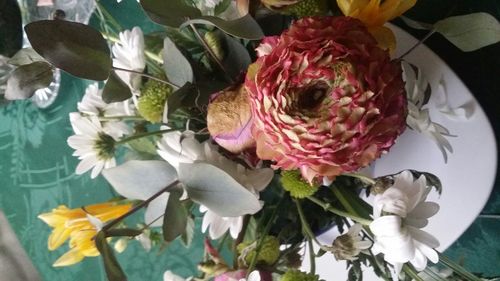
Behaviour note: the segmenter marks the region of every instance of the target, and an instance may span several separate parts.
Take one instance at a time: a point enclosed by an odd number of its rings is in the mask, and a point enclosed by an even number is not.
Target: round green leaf
[[[36,90],[48,87],[53,79],[53,74],[51,65],[43,61],[40,61],[20,66],[15,70],[12,73],[7,81],[7,85],[5,93],[5,98],[9,100],[17,100],[30,98]]]
[[[80,23],[58,20],[44,20],[31,23],[25,26],[25,30],[32,46],[35,51],[56,67],[61,69],[77,77],[93,80],[101,81],[107,79],[112,66],[112,61],[110,57],[110,51],[105,40],[98,31],[86,25]]]
[[[150,18],[153,21],[159,24],[178,28],[182,24],[189,18],[201,17],[201,12],[197,9],[193,7],[187,5],[181,0],[141,0],[140,3],[142,7]]]
[[[253,17],[248,14],[244,16],[234,20],[227,21],[222,19],[218,17],[210,16],[205,16],[197,18],[193,18],[185,22],[181,27],[187,26],[191,24],[202,24],[211,25],[215,26],[226,33],[235,37],[251,40],[259,40],[263,38],[264,34],[262,30],[258,24]]]

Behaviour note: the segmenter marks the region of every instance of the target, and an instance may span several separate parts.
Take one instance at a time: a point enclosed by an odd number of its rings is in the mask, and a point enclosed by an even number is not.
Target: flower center
[[[100,132],[99,137],[95,142],[94,145],[94,149],[96,149],[98,158],[101,160],[105,160],[110,159],[114,157],[115,147],[115,140],[110,136],[106,134]]]
[[[329,91],[330,87],[325,81],[319,81],[313,85],[309,85],[302,89],[298,89],[298,93],[297,108],[299,112],[305,115],[310,117],[315,116],[318,112],[318,108],[322,103]]]

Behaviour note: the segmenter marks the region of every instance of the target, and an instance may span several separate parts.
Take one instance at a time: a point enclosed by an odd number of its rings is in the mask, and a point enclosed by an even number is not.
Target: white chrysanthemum
[[[179,170],[179,165],[183,163],[206,162],[222,170],[232,177],[239,183],[254,194],[258,198],[259,194],[267,185],[273,177],[273,172],[269,169],[262,169],[250,170],[237,163],[226,158],[216,151],[214,147],[207,142],[203,143],[199,143],[194,137],[193,133],[187,131],[183,133],[177,131],[164,134],[162,139],[158,143],[158,154],[175,168]],[[204,206],[200,206],[200,211],[205,213],[203,220],[202,227],[203,232],[209,230],[209,234],[212,239],[216,239],[222,236],[225,232],[229,230],[232,237],[236,238],[241,230],[242,226],[242,217],[221,217]]]
[[[203,205],[200,205],[200,212],[204,213],[202,224],[202,232],[208,232],[211,239],[217,239],[221,237],[229,230],[231,237],[236,239],[242,228],[243,222],[243,216],[235,217],[222,217],[211,211]]]
[[[348,232],[336,238],[332,245],[334,257],[338,260],[348,260],[352,261],[358,259],[358,255],[365,250],[371,247],[372,244],[371,241],[363,240],[361,236],[359,235],[362,229],[362,224],[354,224],[348,231]]]
[[[407,125],[412,129],[423,134],[435,142],[442,153],[446,163],[447,159],[447,152],[453,152],[452,146],[446,137],[451,136],[449,131],[441,125],[432,121],[429,113],[429,109],[424,107],[426,104],[426,91],[429,86],[428,82],[423,75],[421,71],[415,71],[408,63],[404,62],[402,63],[403,73],[403,78],[405,82],[405,89],[407,94],[408,108],[408,113],[406,121]]]
[[[133,29],[120,32],[119,37],[120,41],[112,46],[113,60],[113,66],[115,67],[142,72],[144,71],[146,65],[145,54],[144,52],[145,48],[144,38],[142,30],[138,27],[134,27]],[[116,71],[116,72],[120,79],[126,83],[134,94],[138,95],[141,87],[141,79],[140,75],[123,71]]]
[[[225,20],[233,20],[239,18],[244,15],[239,12],[236,1],[232,0],[231,1],[226,9],[218,14],[215,14],[215,8],[224,1],[222,0],[199,0],[195,2],[196,7],[201,11],[202,15],[209,16],[216,16],[221,18]]]
[[[248,277],[248,279],[241,279],[238,281],[260,281],[261,279],[261,277],[259,271],[252,271]]]
[[[191,277],[186,279],[179,276],[173,273],[169,270],[165,272],[163,277],[163,281],[189,281],[193,279]]]
[[[369,225],[375,237],[375,241],[372,249],[376,253],[383,253],[386,261],[394,266],[394,274],[393,278],[397,278],[404,263],[409,262],[419,271],[425,269],[428,259],[434,263],[438,262],[438,253],[433,249],[439,246],[438,240],[428,233],[419,229],[426,226],[429,218],[438,212],[439,206],[437,203],[425,201],[430,190],[427,186],[425,177],[421,176],[415,181],[410,171],[405,171],[394,177],[394,184],[387,189],[381,194],[377,194],[374,199],[373,207],[374,211],[374,221]]]
[[[133,108],[128,101],[108,104],[102,100],[102,90],[98,88],[97,82],[89,85],[86,90],[81,102],[78,102],[77,107],[82,116],[114,117],[131,115],[134,109]],[[114,136],[112,137],[118,138],[131,133],[129,126],[125,122],[118,120],[109,120],[101,122],[105,133]],[[70,113],[70,119],[78,118],[77,113]]]
[[[97,117],[93,116],[90,116],[86,118],[77,118],[72,120],[71,122],[75,132],[75,135],[70,136],[67,141],[68,145],[75,150],[72,156],[77,156],[81,161],[76,168],[76,174],[82,174],[92,169],[91,178],[95,178],[103,169],[114,167],[116,164],[114,156],[114,151],[115,139],[111,136],[105,133]]]

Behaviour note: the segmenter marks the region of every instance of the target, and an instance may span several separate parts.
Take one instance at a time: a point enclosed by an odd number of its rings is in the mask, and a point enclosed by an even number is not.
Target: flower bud
[[[278,239],[273,236],[265,236],[264,240],[257,258],[257,263],[272,265],[278,260],[280,252],[279,248],[280,244]],[[246,265],[250,264],[256,253],[256,247],[257,241],[250,244],[244,243],[240,243],[237,248],[238,252],[240,255],[240,260],[243,260]]]
[[[215,94],[215,98],[211,102],[208,107],[207,120],[207,126],[211,136],[222,147],[233,153],[239,153],[246,149],[254,146],[255,142],[251,133],[252,123],[252,115],[248,99],[248,95],[242,84],[238,86],[229,88]]]
[[[294,269],[290,270],[289,270],[281,277],[280,281],[318,281],[319,277],[310,273],[301,272],[301,271]]]
[[[315,16],[324,15],[328,12],[328,5],[326,0],[303,0],[299,2],[291,5],[290,5],[285,8],[285,12],[293,15],[299,17]]]
[[[165,105],[166,101],[172,90],[170,86],[155,80],[150,79],[143,87],[141,95],[138,100],[138,111],[141,116],[148,121],[154,123],[158,123],[162,121],[163,113],[165,109]]]
[[[305,180],[303,178],[299,170],[291,170],[289,171],[282,171],[281,175],[281,182],[284,189],[289,192],[292,197],[299,198],[304,198],[312,195],[319,189],[319,184],[315,184],[311,185]]]

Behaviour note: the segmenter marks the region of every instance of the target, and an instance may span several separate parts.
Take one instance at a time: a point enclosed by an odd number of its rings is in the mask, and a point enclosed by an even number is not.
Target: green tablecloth
[[[87,82],[63,74],[60,93],[55,103],[47,109],[38,109],[29,102],[23,101],[14,102],[0,108],[0,208],[4,211],[27,252],[45,280],[106,280],[99,258],[88,258],[76,266],[55,269],[50,264],[66,251],[65,246],[54,252],[47,251],[47,238],[51,230],[35,216],[47,211],[62,203],[74,207],[109,199],[114,192],[103,179],[91,180],[88,174],[77,176],[73,173],[78,160],[70,155],[74,152],[66,145],[66,138],[73,133],[67,117],[69,112],[76,111],[76,103],[81,99]],[[492,122],[498,140],[500,132],[500,105],[496,96],[500,94],[499,72],[500,68],[500,48],[499,44],[471,53],[462,53],[439,35],[435,35],[426,44],[445,60],[476,96]],[[131,280],[162,280],[163,271],[174,268],[177,273],[187,276],[195,273],[195,265],[201,257],[202,247],[202,237],[196,237],[193,248],[188,250],[178,243],[174,243],[164,252],[159,253],[154,248],[152,253],[145,253],[137,243],[131,243],[125,253],[119,255],[119,259]],[[462,259],[469,270],[489,276],[500,276],[500,220],[479,217],[474,223],[446,253],[457,259]],[[500,2],[495,0],[444,1],[420,0],[415,8],[407,14],[414,19],[431,22],[450,14],[450,8],[456,6],[451,14],[461,14],[485,10],[500,19]],[[158,28],[145,19],[135,0],[125,0],[119,4],[111,0],[103,3],[126,29],[136,25],[143,27],[146,32]],[[483,213],[500,213],[500,182],[497,175],[496,187]],[[417,37],[422,37],[425,33],[408,30]],[[400,22],[396,23],[409,30]]]

